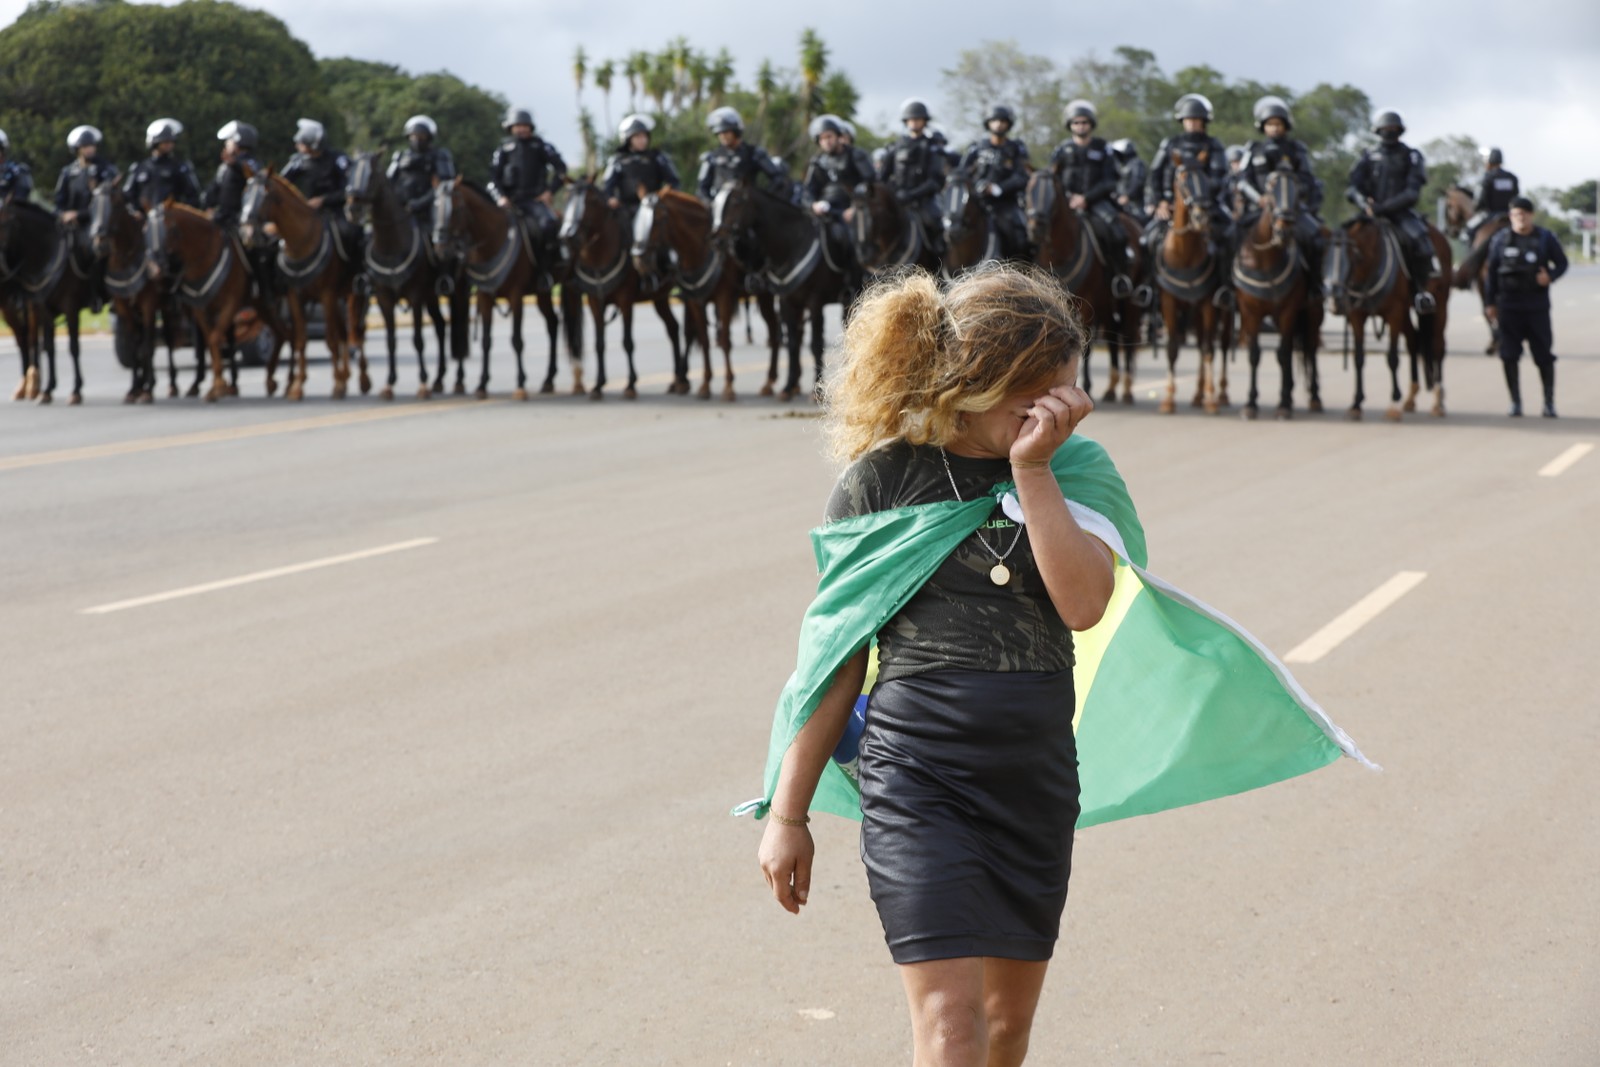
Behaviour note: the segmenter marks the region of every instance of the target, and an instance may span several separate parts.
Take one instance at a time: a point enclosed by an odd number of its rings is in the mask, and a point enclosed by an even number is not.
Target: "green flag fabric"
[[[1084,827],[1243,792],[1316,769],[1345,754],[1374,767],[1264,646],[1225,615],[1147,572],[1144,533],[1120,475],[1099,443],[1074,435],[1058,451],[1051,466],[1079,526],[1106,543],[1117,556],[1113,596],[1100,623],[1074,636],[1076,708],[1062,708],[1074,717],[1082,794],[1078,826]],[[780,696],[773,723],[762,796],[733,810],[766,815],[785,752],[817,707],[841,664],[871,641],[957,546],[990,516],[997,500],[1014,520],[1023,518],[1011,482],[973,500],[940,502],[860,515],[825,525],[810,534],[821,575],[817,594],[802,622],[797,667]],[[860,819],[860,797],[855,778],[830,759],[811,804],[812,809]]]

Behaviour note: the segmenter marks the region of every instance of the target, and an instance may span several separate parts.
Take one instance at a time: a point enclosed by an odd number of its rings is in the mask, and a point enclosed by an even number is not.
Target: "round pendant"
[[[991,570],[989,575],[992,582],[998,586],[1004,586],[1008,584],[1011,577],[1011,573],[1007,567],[1002,563],[997,563]]]

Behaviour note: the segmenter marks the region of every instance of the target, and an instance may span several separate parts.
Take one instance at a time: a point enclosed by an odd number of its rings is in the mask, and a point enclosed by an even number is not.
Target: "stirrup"
[[[436,280],[435,285],[435,289],[436,295],[442,298],[447,298],[453,295],[455,288],[455,280],[450,274],[440,274]]]
[[[1134,305],[1142,309],[1151,307],[1154,301],[1154,288],[1148,284],[1142,284],[1133,289],[1132,298]]]
[[[1133,292],[1133,284],[1126,274],[1118,274],[1113,277],[1111,284],[1111,292],[1113,299],[1120,300],[1127,299]]]
[[[1416,292],[1413,302],[1416,310],[1419,314],[1431,314],[1435,312],[1437,305],[1433,294],[1425,290]]]
[[[1233,308],[1235,300],[1235,295],[1233,289],[1229,287],[1222,287],[1217,289],[1212,298],[1212,305],[1221,310],[1229,310]]]

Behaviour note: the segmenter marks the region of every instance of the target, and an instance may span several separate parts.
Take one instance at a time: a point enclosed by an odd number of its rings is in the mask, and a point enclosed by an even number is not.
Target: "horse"
[[[947,273],[953,274],[986,261],[1001,258],[1001,244],[999,234],[981,204],[970,174],[961,169],[950,174],[938,199],[946,246],[943,263]]]
[[[1391,402],[1385,417],[1397,422],[1405,411],[1414,411],[1418,388],[1417,365],[1422,359],[1427,387],[1434,392],[1433,416],[1445,415],[1443,381],[1444,336],[1451,256],[1447,239],[1430,224],[1428,231],[1442,274],[1424,284],[1434,298],[1434,310],[1418,314],[1415,326],[1410,318],[1416,284],[1407,274],[1399,236],[1392,224],[1369,215],[1357,215],[1333,235],[1323,272],[1335,311],[1345,317],[1354,341],[1356,389],[1348,417],[1353,420],[1361,419],[1364,390],[1365,326],[1368,318],[1374,318],[1389,332],[1388,363],[1391,374]],[[1402,404],[1398,376],[1400,337],[1404,336],[1410,358],[1411,385]]]
[[[822,226],[811,213],[772,193],[736,181],[723,187],[713,203],[713,238],[727,255],[746,233],[764,265],[760,272],[765,287],[777,297],[789,355],[787,380],[777,395],[787,402],[801,392],[801,349],[804,321],[809,317],[814,368],[814,387],[820,387],[823,374],[823,316],[826,303],[842,303],[846,293],[843,269],[831,262]],[[769,385],[776,383],[776,358],[767,376]]]
[[[13,399],[31,399],[43,404],[51,403],[57,383],[53,325],[57,314],[66,315],[75,377],[70,404],[82,403],[82,381],[79,339],[79,316],[90,297],[90,262],[83,262],[74,242],[52,213],[31,203],[6,197],[0,204],[0,292],[6,306],[5,318],[15,334],[22,363],[22,376]],[[39,372],[41,353],[48,356],[48,373],[41,387]]]
[[[466,280],[475,288],[481,334],[482,368],[475,394],[480,400],[488,397],[493,316],[496,300],[506,300],[511,320],[511,341],[517,364],[517,382],[513,397],[520,401],[528,398],[523,357],[523,330],[524,296],[534,294],[547,326],[550,352],[550,369],[543,391],[552,391],[560,320],[554,308],[550,285],[541,285],[541,272],[531,235],[514,212],[501,208],[483,188],[459,176],[435,186],[433,245],[444,257],[461,261]]]
[[[1119,300],[1112,294],[1112,271],[1088,220],[1072,208],[1054,173],[1047,170],[1033,173],[1023,193],[1029,241],[1036,248],[1035,263],[1051,272],[1065,289],[1080,299],[1087,309],[1086,324],[1092,333],[1082,361],[1084,390],[1093,391],[1089,354],[1094,340],[1105,341],[1110,362],[1109,383],[1102,400],[1115,402],[1119,380],[1122,387],[1121,402],[1133,404],[1134,361],[1138,343],[1138,312],[1130,295]],[[1121,215],[1130,248],[1139,247],[1137,226]],[[1137,264],[1128,272],[1137,277]]]
[[[1168,371],[1165,393],[1159,407],[1161,414],[1175,413],[1176,369],[1180,346],[1190,325],[1194,326],[1200,357],[1200,370],[1192,406],[1203,406],[1212,415],[1228,403],[1225,362],[1221,368],[1220,388],[1213,378],[1213,363],[1220,312],[1213,297],[1221,281],[1219,258],[1211,254],[1211,190],[1204,171],[1186,167],[1180,154],[1174,151],[1171,158],[1174,167],[1172,217],[1155,257],[1154,274],[1161,296],[1161,315],[1166,342]]]
[[[586,178],[571,185],[558,237],[568,249],[571,273],[570,283],[587,296],[596,335],[597,376],[590,398],[600,400],[607,380],[605,366],[605,308],[615,304],[622,320],[622,343],[629,367],[628,380],[623,394],[628,400],[637,398],[637,375],[634,363],[633,305],[646,300],[653,304],[667,331],[675,370],[685,358],[680,345],[680,330],[670,305],[670,284],[645,285],[631,258],[632,234],[624,232],[623,220],[608,208],[604,194]],[[574,393],[582,393],[581,362],[574,366]]]
[[[910,268],[919,268],[935,275],[939,272],[941,260],[920,218],[900,203],[888,183],[869,181],[852,190],[848,219],[854,250],[859,264],[866,273],[874,276]]]
[[[742,299],[749,299],[743,290],[744,266],[715,245],[711,236],[711,211],[696,197],[671,189],[664,189],[645,195],[635,216],[632,252],[635,269],[647,277],[665,257],[672,262],[672,278],[684,303],[698,304],[699,310],[690,328],[699,328],[698,342],[704,355],[704,376],[696,395],[702,399],[710,398],[712,377],[707,308],[714,305],[717,312],[716,342],[724,361],[724,387],[720,397],[728,402],[735,399],[731,332]],[[762,395],[772,395],[782,331],[773,296],[761,292],[753,297],[768,329],[767,338],[772,375],[762,388]],[[677,366],[668,393],[686,393],[690,390],[687,353]]]
[[[1484,222],[1473,234],[1469,253],[1452,277],[1454,287],[1460,289],[1475,288],[1478,294],[1483,316],[1490,332],[1490,339],[1484,351],[1491,356],[1499,351],[1499,329],[1497,321],[1489,317],[1489,309],[1484,300],[1489,265],[1487,261],[1487,245],[1494,235],[1509,226],[1509,218],[1497,217]],[[1463,239],[1474,210],[1474,199],[1470,191],[1454,184],[1445,194],[1446,209],[1445,213],[1446,231],[1450,236]]]
[[[1320,329],[1320,302],[1310,299],[1308,267],[1295,234],[1299,187],[1292,173],[1279,168],[1267,176],[1258,218],[1242,239],[1232,270],[1240,319],[1239,336],[1249,349],[1250,387],[1243,415],[1250,420],[1258,416],[1258,373],[1261,355],[1259,333],[1269,315],[1279,331],[1277,359],[1280,370],[1280,394],[1275,413],[1279,420],[1293,417],[1293,347],[1299,334],[1309,397],[1308,411],[1322,411],[1316,361]]]
[[[204,398],[210,403],[237,391],[224,381],[224,348],[228,350],[230,364],[233,354],[232,331],[235,314],[249,304],[273,332],[274,340],[270,363],[275,366],[286,330],[271,299],[251,295],[251,278],[247,254],[239,239],[198,210],[169,199],[146,213],[145,243],[150,280],[173,279],[178,299],[190,309],[211,357],[213,381]]]
[[[335,222],[309,203],[299,189],[269,166],[249,178],[243,198],[240,220],[241,239],[247,244],[278,242],[276,265],[288,285],[292,335],[291,356],[295,363],[285,395],[290,400],[303,400],[308,371],[305,306],[313,300],[323,308],[327,345],[333,358],[333,399],[346,397],[352,342],[360,332],[357,317],[363,317],[354,289],[357,251]],[[371,383],[362,346],[356,342],[361,394],[370,392]],[[275,361],[268,366],[266,387],[269,397],[276,392]]]

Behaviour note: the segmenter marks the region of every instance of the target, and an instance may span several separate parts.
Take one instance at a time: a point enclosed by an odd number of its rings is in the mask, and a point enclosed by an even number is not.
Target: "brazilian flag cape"
[[[1143,530],[1120,474],[1099,444],[1074,435],[1055,454],[1051,464],[1075,520],[1116,554],[1114,592],[1101,622],[1075,637],[1075,707],[1061,710],[1073,716],[1081,786],[1079,827],[1175,808],[1264,786],[1327,765],[1343,754],[1375,767],[1307,694],[1277,657],[1225,615],[1149,573]],[[810,532],[821,576],[818,591],[802,622],[797,666],[779,698],[772,729],[762,797],[734,808],[735,814],[766,815],[784,755],[846,659],[871,642],[955,548],[991,515],[997,499],[1014,519],[1022,518],[1012,482],[995,484],[988,496],[905,507],[846,518]],[[854,777],[830,759],[810,809],[860,819],[860,795]]]

